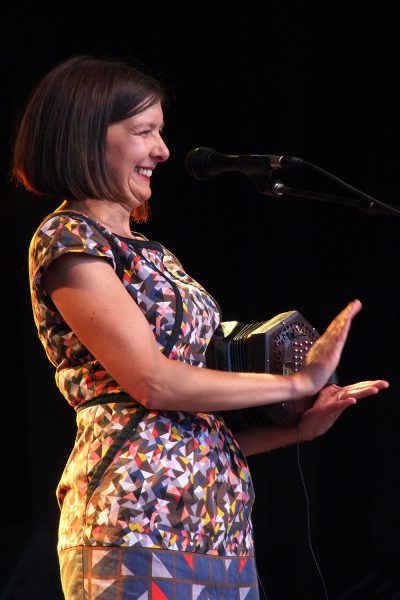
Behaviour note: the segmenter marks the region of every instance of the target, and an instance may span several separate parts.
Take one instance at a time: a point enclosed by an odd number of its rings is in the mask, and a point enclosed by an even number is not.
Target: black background
[[[173,87],[176,99],[167,120],[166,139],[172,158],[153,175],[152,220],[140,229],[149,237],[165,244],[180,258],[187,271],[204,284],[222,306],[224,320],[260,321],[287,310],[298,309],[320,332],[350,299],[359,298],[365,306],[353,325],[338,372],[342,383],[375,378],[388,378],[391,388],[350,408],[324,437],[300,446],[300,464],[295,446],[250,459],[257,499],[253,515],[259,573],[269,600],[303,599],[400,599],[398,567],[400,486],[398,470],[398,341],[399,335],[398,216],[366,213],[352,207],[287,195],[279,198],[259,194],[251,180],[235,172],[199,183],[187,176],[183,160],[191,147],[208,146],[224,153],[271,153],[302,157],[383,203],[399,204],[398,50],[397,16],[389,5],[284,2],[213,2],[149,5],[134,3],[63,5],[23,3],[3,9],[1,162],[3,411],[2,426],[1,599],[60,600],[55,548],[58,513],[54,490],[74,440],[74,415],[55,387],[53,371],[38,340],[31,316],[27,269],[27,249],[31,235],[42,217],[56,206],[50,199],[34,197],[13,185],[8,176],[13,135],[32,86],[54,65],[75,52],[126,59],[139,59]],[[308,170],[280,174],[283,182],[307,189],[344,194],[346,190]],[[308,541],[306,497],[302,477],[308,492],[312,550]]]

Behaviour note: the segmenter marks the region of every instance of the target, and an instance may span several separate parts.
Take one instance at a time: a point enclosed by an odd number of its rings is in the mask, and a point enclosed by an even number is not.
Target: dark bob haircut
[[[53,196],[58,199],[79,200],[89,198],[119,200],[119,195],[108,174],[105,157],[107,128],[112,124],[134,116],[158,102],[164,106],[167,99],[166,89],[162,83],[145,71],[118,60],[97,58],[84,55],[69,58],[52,69],[39,83],[33,91],[21,121],[15,142],[12,175],[30,191],[40,195]],[[144,222],[148,217],[148,208],[146,204],[134,210],[133,219]]]

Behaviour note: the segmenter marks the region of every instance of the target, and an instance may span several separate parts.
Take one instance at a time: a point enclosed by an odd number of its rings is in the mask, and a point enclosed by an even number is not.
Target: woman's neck
[[[120,236],[134,238],[130,228],[130,221],[131,213],[129,207],[120,203],[115,201],[91,199],[73,201],[65,200],[57,209],[57,211],[68,210],[80,213],[104,225],[114,233]]]

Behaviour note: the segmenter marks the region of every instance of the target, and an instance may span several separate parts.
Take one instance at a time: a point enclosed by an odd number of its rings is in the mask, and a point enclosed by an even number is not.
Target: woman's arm
[[[388,382],[380,380],[374,381],[365,381],[343,387],[332,385],[325,387],[319,394],[312,407],[303,414],[298,425],[291,427],[285,427],[277,425],[266,426],[247,430],[236,434],[235,436],[244,454],[248,456],[291,445],[297,442],[309,441],[326,433],[346,408],[355,404],[360,399],[376,394],[381,390],[388,387]]]
[[[44,281],[47,291],[66,322],[82,342],[127,393],[148,408],[200,412],[241,408],[298,399],[316,394],[326,382],[336,367],[353,317],[361,308],[360,303],[352,303],[334,320],[326,332],[313,347],[310,358],[301,372],[288,376],[258,373],[231,373],[193,367],[177,361],[167,359],[159,350],[148,322],[111,267],[104,259],[80,254],[69,253],[54,261],[45,274]]]

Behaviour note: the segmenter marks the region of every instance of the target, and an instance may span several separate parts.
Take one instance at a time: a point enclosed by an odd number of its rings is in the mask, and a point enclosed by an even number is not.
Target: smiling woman
[[[122,121],[111,125],[108,129],[106,143],[106,159],[110,175],[116,188],[124,202],[131,206],[132,211],[149,199],[151,195],[150,178],[158,163],[167,160],[169,152],[161,136],[163,125],[163,113],[160,101],[145,109],[138,114]]]
[[[170,250],[132,230],[132,221],[146,220],[152,171],[170,155],[162,137],[166,94],[161,84],[146,73],[122,62],[77,56],[58,64],[38,85],[23,116],[15,147],[13,175],[34,193],[52,195],[60,205],[40,223],[30,242],[29,269],[33,314],[41,342],[55,369],[58,388],[77,414],[77,438],[56,491],[61,510],[58,547],[63,590],[67,600],[111,598],[194,598],[255,599],[259,597],[251,518],[253,487],[245,456],[316,437],[327,431],[347,406],[388,386],[384,380],[368,381],[342,388],[325,385],[338,363],[353,318],[362,307],[358,300],[349,304],[314,345],[300,371],[292,375],[224,372],[205,368],[205,351],[221,319],[219,305],[196,280],[187,274]],[[233,436],[220,412],[315,396],[314,406],[305,412],[298,427],[264,426]]]
[[[91,198],[116,200],[121,192],[112,180],[107,164],[105,139],[115,123],[118,129],[124,120],[133,127],[132,133],[145,138],[149,133],[159,134],[162,126],[162,112],[157,111],[155,106],[164,107],[169,101],[168,93],[162,84],[147,74],[119,61],[96,60],[86,56],[76,56],[65,61],[53,69],[34,90],[20,125],[14,151],[14,176],[32,192],[75,201]],[[150,119],[157,116],[161,122],[131,123],[132,119],[150,109],[159,115],[149,114]],[[147,220],[146,205],[141,205],[133,213],[136,220]],[[169,155],[164,144],[161,153],[164,161]],[[152,159],[152,165],[160,161]]]

